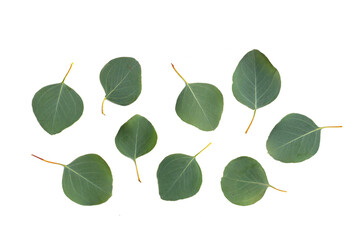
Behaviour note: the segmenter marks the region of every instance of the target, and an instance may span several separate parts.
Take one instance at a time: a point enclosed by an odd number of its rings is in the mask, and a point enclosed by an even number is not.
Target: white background
[[[0,199],[1,239],[210,239],[327,239],[359,239],[359,130],[359,25],[360,19],[359,8],[354,1],[300,1],[296,4],[291,1],[136,1],[62,1],[2,1],[0,5],[1,39],[0,51],[1,81],[1,195]],[[112,197],[103,205],[88,207],[81,206],[67,199],[61,188],[62,167],[45,163],[29,155],[35,154],[48,160],[67,164],[76,158],[87,153],[97,153],[105,159],[111,168],[114,180]],[[260,49],[280,72],[282,85],[278,98],[271,104],[258,110],[255,120],[248,134],[244,134],[253,114],[252,110],[236,101],[231,89],[233,71],[244,54],[253,49]],[[272,128],[285,115],[293,112],[308,115],[318,126],[343,125],[343,129],[326,129],[322,131],[320,149],[313,158],[299,164],[285,164],[274,160],[267,154],[265,143]],[[40,127],[32,111],[31,102],[35,92],[46,85],[61,82],[72,61],[74,65],[65,82],[82,97],[85,108],[79,121],[59,134],[51,136]],[[212,132],[203,132],[181,121],[175,113],[175,102],[184,84],[171,67],[170,63],[174,64],[188,82],[204,82],[216,85],[224,94],[224,111],[218,128]],[[253,205],[244,207],[231,204],[222,194],[220,182],[224,167],[233,159],[240,156],[250,156],[258,160],[266,171],[270,184],[289,192],[282,193],[269,188],[261,200]],[[173,202],[164,201],[159,198],[156,175],[157,167],[164,157],[173,153],[195,154],[210,142],[214,143],[197,158],[203,173],[203,184],[198,194],[189,199]],[[142,69],[142,93],[136,102],[126,108],[107,101],[104,108],[106,116],[101,115],[101,103],[105,94],[99,80],[100,70],[110,59],[127,55],[138,59]],[[113,140],[121,125],[138,112],[152,122],[158,134],[158,143],[152,152],[138,159],[139,170],[143,183],[138,183],[133,162],[119,153]]]

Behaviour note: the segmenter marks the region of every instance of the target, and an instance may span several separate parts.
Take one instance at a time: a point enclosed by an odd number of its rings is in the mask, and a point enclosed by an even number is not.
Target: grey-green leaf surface
[[[97,205],[106,202],[112,195],[112,186],[113,180],[111,170],[105,161],[97,154],[88,154],[79,157],[67,165],[49,161],[34,155],[31,155],[48,163],[59,165],[64,167],[62,182],[63,191],[69,199],[81,205]]]
[[[325,128],[342,127],[340,126],[335,126],[319,127],[309,118],[303,115],[295,113],[293,113],[286,116],[274,127],[269,136],[266,145],[268,152],[274,159],[287,163],[292,163],[301,162],[310,158],[317,153],[320,143],[320,131]]]
[[[66,85],[63,80],[63,82],[56,84],[49,85],[42,88],[35,94],[32,101],[32,105],[33,111],[39,123],[43,129],[47,132],[52,135],[59,133],[73,124],[81,117],[84,108],[83,103],[81,98],[73,89]]]
[[[64,168],[62,184],[65,195],[73,201],[81,205],[97,205],[106,202],[112,195],[112,186],[113,180],[111,170],[107,164],[99,155],[93,154],[87,154],[76,159]]]
[[[257,50],[252,50],[245,55],[240,61],[234,72],[232,88],[233,94],[237,100],[241,103],[254,110],[255,110],[267,105],[276,99],[280,91],[281,83],[280,76],[278,70],[275,68],[264,54]]]
[[[194,156],[190,156],[183,154],[173,154],[166,157],[160,164],[158,168],[157,175],[159,190],[160,199],[172,201],[188,198],[196,194],[199,190],[201,186],[202,182],[202,175],[201,170]]]
[[[102,106],[102,113],[103,111],[103,106],[106,99],[116,104],[124,106],[128,105],[134,102],[139,96],[141,92],[141,69],[140,65],[136,59],[129,57],[119,57],[121,58],[116,58],[108,62],[102,69],[100,73],[100,81],[102,85],[105,92],[105,97]]]
[[[146,154],[152,150],[155,146],[157,142],[157,134],[152,124],[144,117],[139,115],[135,115],[125,123],[121,126],[115,138],[115,142],[116,146],[121,153],[126,156],[134,160],[136,168],[137,170],[136,160],[137,158]]]
[[[261,199],[265,193],[268,187],[272,187],[268,182],[266,174],[264,170],[260,164],[256,160],[252,158],[243,156],[235,159],[230,162],[225,168],[221,182],[221,187],[225,197],[234,204],[239,205],[245,206],[250,205],[255,203]],[[278,189],[276,190],[283,191]]]
[[[205,83],[190,83],[186,82],[178,72],[174,69],[178,74],[184,81],[186,85],[179,95],[177,100],[175,109],[178,116],[185,122],[196,127],[201,130],[206,131],[211,131],[216,129],[220,121],[223,110],[223,96],[219,89],[213,85]]]

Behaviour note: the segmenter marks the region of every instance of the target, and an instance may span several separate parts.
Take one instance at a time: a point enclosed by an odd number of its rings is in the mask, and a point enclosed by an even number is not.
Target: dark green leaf
[[[280,191],[284,191],[275,188],[269,184],[264,170],[260,164],[256,160],[249,157],[240,157],[231,161],[226,167],[224,171],[223,176],[221,180],[221,187],[224,194],[227,199],[231,202],[235,204],[244,206],[253,204],[260,200],[263,196],[267,188],[270,187]]]
[[[73,201],[81,205],[97,205],[106,202],[112,195],[112,186],[113,180],[111,170],[107,164],[99,155],[93,154],[87,154],[76,159],[68,165],[48,161],[33,155],[34,156],[46,162],[63,166],[64,168],[62,183],[63,190],[66,196]]]
[[[141,92],[141,69],[140,65],[134,58],[126,57],[121,57],[112,60],[106,64],[103,68],[100,73],[100,80],[106,94],[102,105],[102,114],[103,112],[103,106],[106,99],[116,104],[124,106],[128,105],[134,102],[139,96]]]
[[[286,116],[274,127],[269,136],[266,144],[268,152],[274,159],[287,163],[296,162],[300,162],[310,158],[315,155],[318,150],[320,142],[320,131],[324,128],[330,128],[331,126],[325,127],[318,127],[312,120],[305,116],[300,114],[293,113]],[[334,127],[341,127],[339,126],[332,126]]]
[[[179,117],[185,122],[205,131],[211,131],[217,128],[223,111],[223,98],[222,94],[219,89],[214,86],[210,84],[204,83],[187,83],[178,72],[174,69],[178,74],[184,81],[186,85],[180,94],[177,100],[176,105],[176,112]]]
[[[243,57],[239,63],[233,75],[233,81],[232,90],[235,97],[239,102],[254,110],[254,116],[249,126],[249,128],[253,120],[257,109],[258,109],[270,103],[275,100],[279,93],[281,85],[280,76],[278,70],[275,68],[264,54],[257,50],[252,50]]]
[[[60,132],[74,123],[80,118],[83,112],[83,104],[82,100],[78,94],[72,89],[64,83],[64,81],[71,68],[71,66],[64,79],[61,83],[49,85],[44,87],[37,92],[34,96],[32,101],[32,105],[33,111],[39,123],[43,129],[47,132],[52,135],[56,134]]]
[[[97,205],[106,202],[112,195],[112,184],[113,180],[110,168],[104,160],[99,156],[95,154],[87,154],[76,159],[64,168],[62,184],[64,192],[68,198],[77,203],[83,205]]]
[[[136,168],[137,169],[136,159],[141,156],[149,152],[155,147],[157,140],[157,134],[152,124],[145,118],[139,115],[135,115],[129,120],[124,124],[120,128],[115,138],[115,143],[119,151],[124,155],[134,160]],[[140,182],[139,174],[137,170],[138,177]]]
[[[195,158],[199,154],[203,151],[206,147],[204,149],[194,156],[190,156],[182,154],[173,154],[166,157],[160,164],[158,168],[157,175],[159,190],[160,199],[173,201],[188,198],[196,194],[199,190],[201,186],[202,182],[202,175],[201,170]]]

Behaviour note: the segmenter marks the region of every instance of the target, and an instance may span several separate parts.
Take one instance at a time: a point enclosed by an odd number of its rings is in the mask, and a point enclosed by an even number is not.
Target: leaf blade
[[[268,138],[266,145],[268,152],[274,159],[287,163],[293,163],[305,161],[317,153],[320,143],[320,131],[322,128],[318,127],[311,119],[303,115],[294,113],[285,116],[279,123],[275,125]]]
[[[236,99],[253,110],[263,107],[275,100],[279,93],[281,85],[280,76],[278,70],[275,68],[264,54],[257,50],[252,50],[245,55],[240,61],[233,75],[233,93]]]
[[[233,76],[232,91],[235,98],[241,103],[253,110],[254,110],[254,115],[256,110],[269,104],[276,99],[280,91],[281,85],[280,75],[277,69],[274,67],[266,56],[258,50],[255,49],[250,51],[241,59],[234,72]],[[254,119],[254,116],[253,118],[246,132],[247,133]]]
[[[63,178],[62,183],[64,193],[69,199],[81,205],[97,205],[106,202],[112,195],[112,182],[113,182],[111,170],[107,164],[99,155],[93,154],[87,154],[79,157],[69,164],[64,166]]]
[[[106,64],[102,69],[100,73],[100,81],[105,92],[105,96],[103,104],[106,99],[118,105],[126,106],[134,102],[139,96],[141,92],[141,67],[137,60],[133,58],[129,57],[122,57],[113,59]]]
[[[170,201],[174,201],[183,199],[188,198],[195,195],[200,189],[202,182],[202,175],[201,170],[195,158],[184,154],[173,154],[166,157],[160,164],[157,173],[159,192],[161,199]]]
[[[125,123],[121,126],[115,138],[115,143],[119,151],[124,155],[134,160],[141,156],[145,155],[149,152],[155,147],[157,140],[157,134],[152,124],[143,116],[136,114]]]
[[[121,126],[115,138],[115,144],[117,148],[121,153],[134,161],[136,169],[139,182],[141,182],[136,161],[137,158],[146,154],[152,150],[155,146],[157,142],[157,134],[155,129],[151,123],[144,117],[139,115],[135,115]]]
[[[177,114],[183,121],[196,127],[204,131],[212,131],[216,129],[220,121],[223,110],[223,98],[222,94],[219,89],[214,86],[210,84],[202,83],[190,83],[192,84],[187,84],[180,94],[177,100],[175,108]]]
[[[260,200],[263,196],[270,185],[269,184],[264,170],[261,166],[256,160],[249,157],[240,157],[233,160],[225,167],[222,179],[221,180],[221,187],[225,197],[234,204],[239,205],[245,206],[253,204]]]
[[[59,133],[73,124],[78,120],[79,120],[83,112],[83,103],[81,97],[71,88],[62,82],[63,83],[54,84],[46,86],[40,89],[34,96],[32,101],[32,105],[33,111],[39,123],[43,129],[47,132],[52,135]]]

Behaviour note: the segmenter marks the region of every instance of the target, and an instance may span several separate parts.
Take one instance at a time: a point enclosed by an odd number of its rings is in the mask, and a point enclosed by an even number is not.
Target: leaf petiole
[[[256,112],[256,108],[254,111],[254,113],[252,119],[245,133],[246,135],[248,131],[253,122]]]
[[[106,97],[105,97],[102,103],[101,111],[103,115],[105,115],[104,110],[103,112],[104,104],[104,103],[106,99]]]
[[[267,185],[270,187],[281,192],[288,192],[284,190],[281,190],[272,186],[273,185]]]
[[[175,71],[185,83],[186,85],[190,85],[188,83],[180,74],[175,68],[173,64],[171,63],[172,66]]]
[[[344,126],[324,126],[326,127],[322,127],[319,129],[330,128],[341,128]]]
[[[197,156],[202,152],[208,147],[211,145],[211,141],[208,145],[195,155],[194,158],[196,158],[196,156]]]
[[[37,158],[45,162],[53,164],[60,165],[64,167],[66,167],[66,165],[59,163],[49,161],[39,157],[33,154],[31,154],[32,156]]]
[[[134,160],[137,174],[138,180],[140,182],[141,184],[141,182],[139,174],[137,165],[136,160]]]
[[[63,84],[65,80],[71,69],[73,65],[73,63],[71,63],[71,65],[63,80],[62,82]]]

